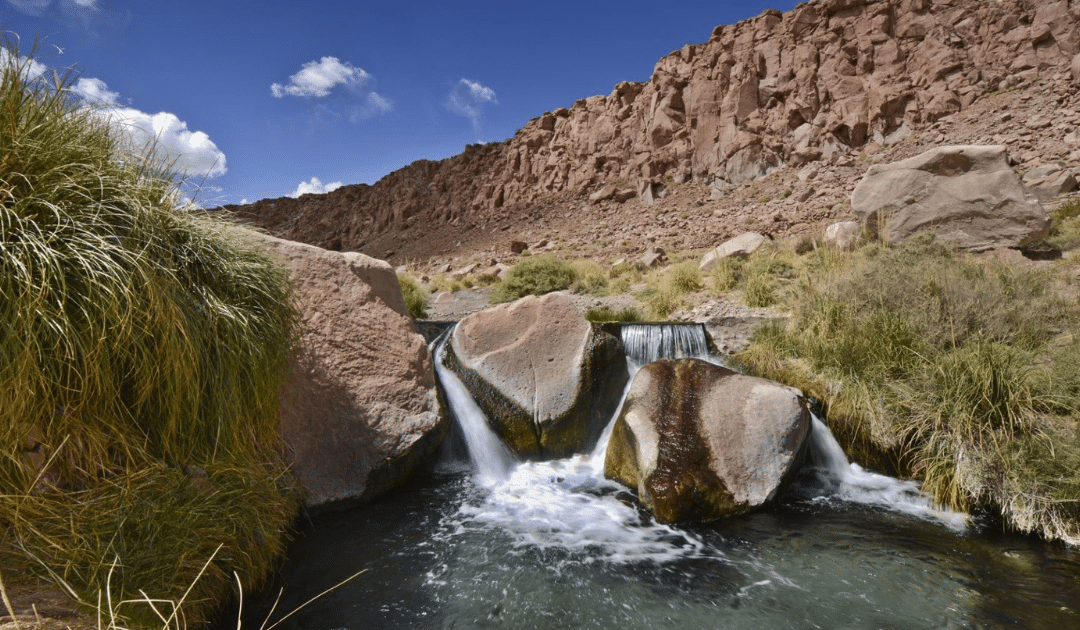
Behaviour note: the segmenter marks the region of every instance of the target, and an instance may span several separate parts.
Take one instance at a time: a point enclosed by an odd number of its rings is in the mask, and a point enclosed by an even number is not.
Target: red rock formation
[[[631,183],[652,197],[667,183],[692,181],[721,188],[748,182],[784,164],[836,158],[871,141],[883,145],[970,105],[982,94],[1058,73],[1068,73],[1080,48],[1080,4],[1058,0],[820,0],[802,4],[786,14],[773,10],[734,25],[717,27],[707,43],[687,46],[659,60],[649,83],[620,82],[608,96],[594,96],[531,120],[507,142],[468,146],[463,154],[438,162],[419,161],[388,175],[374,185],[345,186],[327,194],[268,200],[230,210],[280,236],[333,249],[356,250],[387,258],[394,247],[384,236],[393,232],[406,242],[413,225],[442,226],[459,233],[503,215],[542,205],[552,193],[588,195],[612,184]]]

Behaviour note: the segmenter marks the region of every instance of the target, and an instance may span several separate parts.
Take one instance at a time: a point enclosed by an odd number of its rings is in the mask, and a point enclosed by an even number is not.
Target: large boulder
[[[252,233],[250,239],[289,271],[294,283],[293,297],[302,317],[298,350],[289,372],[281,406],[280,432],[291,468],[305,491],[305,503],[312,508],[338,502],[367,500],[404,482],[423,460],[434,452],[449,427],[437,400],[431,354],[407,312],[395,272],[388,263],[357,253],[341,253]]]
[[[767,236],[754,232],[747,232],[726,241],[706,254],[699,265],[700,271],[706,272],[710,270],[725,258],[734,257],[746,258],[753,254],[766,242]]]
[[[762,378],[747,376],[698,359],[659,360],[645,366],[636,375],[607,447],[604,474],[636,489],[640,500],[663,522],[708,520],[757,508],[774,499],[793,476],[802,460],[812,420],[799,391]]]
[[[852,208],[864,225],[890,245],[916,233],[929,232],[958,249],[978,251],[1004,247],[1017,247],[1039,241],[1049,233],[1050,219],[1037,200],[1028,194],[1016,173],[1009,167],[1005,146],[949,146],[936,148],[914,157],[891,164],[871,166],[852,194]]]
[[[617,339],[583,318],[564,291],[538,297],[530,296],[469,315],[459,323],[451,337],[445,361],[458,375],[487,416],[493,428],[517,455],[530,458],[562,457],[592,447],[614,410],[627,378],[625,362]]]

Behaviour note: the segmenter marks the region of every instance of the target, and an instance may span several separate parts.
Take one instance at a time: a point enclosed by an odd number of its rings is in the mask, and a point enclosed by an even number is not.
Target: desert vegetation
[[[256,588],[280,558],[298,498],[282,461],[275,430],[281,378],[291,352],[294,319],[285,272],[246,245],[236,231],[218,219],[186,210],[187,203],[168,167],[129,151],[107,120],[69,95],[73,75],[32,75],[30,59],[8,43],[0,61],[0,263],[0,566],[7,584],[50,582],[89,608],[98,608],[107,627],[177,627],[206,619],[216,604],[239,583]]]
[[[752,371],[798,387],[823,402],[832,430],[855,460],[895,473],[921,479],[925,489],[946,505],[1001,514],[1009,527],[1075,543],[1080,541],[1080,366],[1080,312],[1074,266],[1066,262],[1034,264],[958,254],[929,238],[915,238],[893,249],[871,243],[849,254],[825,247],[807,253],[797,266],[774,265],[767,275],[787,284],[789,290],[776,295],[793,314],[787,326],[766,326],[736,359]],[[1076,232],[1071,223],[1074,204],[1056,213],[1055,239]]]

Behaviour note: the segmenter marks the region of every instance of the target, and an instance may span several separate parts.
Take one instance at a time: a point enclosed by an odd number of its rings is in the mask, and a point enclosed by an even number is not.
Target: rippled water
[[[279,628],[600,628],[1017,628],[1059,630],[1080,627],[1080,561],[1077,552],[1023,537],[1004,535],[977,524],[958,530],[936,520],[825,495],[805,484],[772,509],[691,529],[657,526],[624,491],[583,480],[568,465],[548,471],[517,469],[517,480],[493,491],[475,484],[469,472],[435,474],[382,502],[349,512],[328,514],[308,523],[303,537],[293,545],[279,584],[286,589],[278,608],[285,612],[362,568],[368,571],[287,620]],[[257,608],[250,604],[244,627],[259,627],[269,603],[265,599]],[[556,504],[573,505],[579,509],[569,516],[552,519]],[[531,501],[519,481],[546,488]],[[535,477],[559,473],[553,483]]]
[[[910,483],[871,473],[849,463],[825,426],[815,419],[810,463],[777,506],[756,513],[687,528],[657,524],[625,487],[602,478],[604,436],[594,452],[555,462],[516,463],[485,428],[486,420],[445,373],[442,380],[462,425],[458,439],[472,444],[469,456],[445,460],[439,469],[380,502],[350,511],[327,514],[306,522],[275,588],[248,604],[243,627],[261,627],[279,587],[285,591],[270,622],[359,570],[367,570],[345,586],[325,595],[276,627],[284,629],[471,628],[633,628],[862,629],[1015,628],[1057,630],[1080,628],[1080,552],[1028,538],[1006,535],[962,515],[937,509]]]

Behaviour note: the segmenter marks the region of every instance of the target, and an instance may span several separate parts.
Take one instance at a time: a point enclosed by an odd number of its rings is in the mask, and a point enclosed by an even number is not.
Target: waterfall
[[[804,480],[804,490],[825,499],[836,498],[849,502],[877,506],[937,521],[958,532],[966,528],[968,519],[967,515],[936,506],[921,490],[918,482],[898,479],[868,471],[857,464],[850,462],[839,443],[823,421],[815,415],[812,419],[812,425],[809,440],[809,464],[814,474],[809,481]]]
[[[685,324],[651,323],[649,324],[622,324],[620,330],[620,335],[627,358],[640,366],[662,358],[672,359],[681,358],[699,358],[708,360],[711,356],[708,337],[702,324]]]
[[[490,427],[486,416],[457,375],[443,364],[445,348],[453,331],[453,326],[431,343],[434,347],[434,362],[436,373],[445,393],[450,412],[460,427],[471,459],[478,478],[483,485],[490,485],[507,477],[516,459],[503,442]]]
[[[493,528],[512,537],[515,546],[525,545],[536,548],[587,551],[588,561],[603,560],[616,564],[646,560],[656,562],[715,555],[696,533],[657,523],[620,498],[627,489],[603,475],[607,444],[636,372],[653,359],[690,357],[719,362],[710,352],[705,330],[700,324],[629,324],[620,326],[619,334],[626,350],[629,379],[621,401],[592,452],[554,461],[519,462],[489,426],[488,420],[459,378],[442,363],[452,328],[432,343],[436,370],[452,414],[463,434],[474,472],[473,480],[485,493],[466,503],[448,521],[456,532]],[[824,423],[814,417],[810,439],[810,462],[796,490],[812,501],[839,501],[869,504],[940,521],[957,530],[963,527],[965,516],[937,509],[920,493],[917,484],[871,473],[850,462]]]

